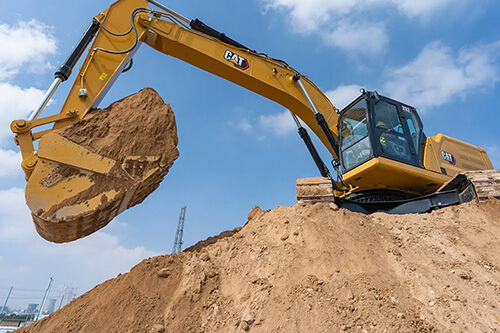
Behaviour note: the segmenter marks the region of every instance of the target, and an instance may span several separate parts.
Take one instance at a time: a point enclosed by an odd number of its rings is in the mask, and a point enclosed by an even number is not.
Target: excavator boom
[[[164,153],[158,151],[139,156],[127,155],[112,157],[82,143],[77,143],[65,136],[70,131],[75,131],[79,123],[86,119],[89,112],[97,107],[118,77],[131,65],[133,56],[143,43],[163,53],[177,58],[268,98],[293,111],[294,118],[304,132],[298,117],[315,132],[336,159],[338,155],[337,132],[337,111],[326,96],[309,80],[284,62],[256,52],[233,40],[198,20],[188,20],[155,1],[139,0],[119,0],[94,18],[90,26],[67,60],[55,73],[55,80],[40,105],[27,120],[14,121],[11,126],[23,156],[22,166],[27,178],[26,199],[38,231],[46,239],[55,242],[67,242],[86,236],[103,227],[122,211],[139,203],[158,186],[174,160],[163,161]],[[41,112],[60,83],[68,80],[75,65],[88,47],[88,51],[59,114],[51,117],[39,118]],[[142,171],[138,177],[131,179],[128,167],[141,163]],[[37,127],[53,123],[53,129],[34,133]],[[325,166],[317,160],[323,176],[329,175]],[[149,8],[150,4],[160,6],[160,11]],[[154,131],[153,125],[143,124],[150,131]],[[32,143],[39,139],[38,150]],[[163,124],[158,120],[154,124]]]

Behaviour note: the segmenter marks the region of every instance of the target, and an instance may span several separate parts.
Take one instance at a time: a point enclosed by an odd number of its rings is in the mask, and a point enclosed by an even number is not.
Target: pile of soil
[[[58,243],[70,241],[84,237],[107,225],[114,217],[126,209],[140,203],[157,188],[179,155],[177,148],[178,141],[174,114],[170,106],[164,102],[155,90],[147,88],[137,93],[114,103],[106,109],[91,110],[82,120],[70,126],[53,131],[41,139],[39,150],[40,161],[27,186],[28,204],[33,213],[33,217],[38,233],[47,240]],[[66,152],[63,161],[59,162],[43,157],[58,154],[62,151]]]
[[[500,201],[492,200],[480,203],[474,202],[419,215],[392,216],[381,213],[364,215],[347,211],[327,203],[308,204],[300,203],[290,207],[278,207],[271,211],[262,211],[257,207],[252,208],[245,226],[204,241],[178,254],[145,259],[128,273],[103,283],[48,317],[16,332],[25,333],[66,332],[307,332],[492,332],[500,330]]]
[[[177,148],[178,141],[174,114],[169,104],[165,103],[159,94],[152,88],[145,88],[138,92],[114,103],[105,109],[91,110],[82,120],[71,126],[55,131],[67,139],[103,156],[116,160],[122,160],[128,156],[140,156],[161,155],[165,164],[171,165],[179,155]]]

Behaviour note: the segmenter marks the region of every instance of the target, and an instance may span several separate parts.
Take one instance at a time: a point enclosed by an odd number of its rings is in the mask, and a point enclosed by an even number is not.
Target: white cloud
[[[387,15],[381,16],[377,14],[378,10],[383,13],[391,12],[391,9],[410,19],[418,19],[423,22],[435,17],[436,13],[442,14],[454,4],[451,0],[306,0],[261,0],[265,9],[282,10],[289,15],[294,30],[298,33],[306,35],[314,33],[325,41],[326,45],[340,48],[348,52],[356,52],[356,55],[369,56],[381,54],[386,51],[389,40],[385,26],[392,24]],[[365,19],[360,21],[361,16]]]
[[[351,103],[355,99],[361,94],[360,89],[365,88],[358,85],[341,85],[334,90],[330,90],[325,92],[325,94],[336,107],[341,110]]]
[[[263,115],[259,117],[259,124],[265,129],[272,132],[277,135],[282,136],[287,135],[297,129],[297,127],[289,111],[285,109],[285,111],[279,114]]]
[[[424,16],[430,15],[438,11],[446,8],[452,4],[452,0],[352,0],[310,0],[306,1],[302,0],[262,0],[267,9],[286,9],[294,21],[297,31],[307,32],[311,32],[320,28],[322,24],[326,23],[334,19],[345,18],[351,14],[379,7],[393,7],[403,14],[409,17]]]
[[[85,238],[68,244],[55,244],[45,241],[37,234],[28,208],[25,203],[23,189],[13,188],[8,190],[0,190],[0,253],[9,253],[3,258],[2,273],[0,277],[0,284],[9,285],[14,281],[20,286],[38,286],[52,275],[58,283],[69,282],[80,287],[80,291],[84,291],[104,281],[128,270],[143,259],[159,254],[142,247],[128,248],[121,243],[119,238],[101,231]]]
[[[26,66],[29,71],[37,73],[41,72],[51,67],[47,57],[56,53],[56,39],[52,36],[50,27],[36,20],[32,20],[28,22],[20,21],[14,26],[10,26],[6,24],[0,24],[0,80],[4,81],[9,79],[20,71],[23,66]]]
[[[31,216],[25,203],[24,194],[24,190],[19,188],[14,188],[6,190],[0,190],[0,240],[4,243],[8,241],[18,241],[27,239],[32,233],[34,226],[29,223],[31,220]]]
[[[13,136],[10,130],[10,124],[14,119],[25,118],[36,107],[43,96],[44,92],[35,88],[22,88],[7,82],[14,77],[22,70],[26,70],[37,73],[44,71],[51,66],[48,61],[48,57],[56,53],[57,47],[57,43],[51,32],[52,28],[36,20],[32,20],[28,22],[22,21],[12,26],[5,24],[0,24],[0,128],[0,147],[5,146],[4,140],[8,138],[11,140]]]
[[[40,248],[40,253],[47,258],[58,258],[53,263],[59,262],[85,272],[88,278],[92,277],[96,283],[98,283],[115,276],[119,273],[124,273],[143,259],[160,254],[148,250],[142,246],[134,248],[128,248],[120,244],[119,238],[101,231],[100,231],[88,237],[72,243],[59,245],[47,244]]]
[[[21,175],[21,166],[22,158],[20,152],[16,152],[11,150],[4,150],[0,148],[0,177],[12,176]]]
[[[417,57],[404,66],[397,68],[387,68],[386,73],[387,77],[385,87],[386,92],[394,98],[413,105],[418,105],[424,110],[444,104],[457,97],[461,97],[475,89],[493,86],[496,82],[500,81],[500,75],[498,61],[500,54],[500,41],[493,43],[473,48],[463,48],[456,54],[448,47],[439,42],[433,42],[427,45]]]
[[[80,287],[78,291],[85,291],[97,284],[128,270],[143,259],[158,254],[143,247],[126,247],[119,238],[109,233],[113,228],[98,232],[83,239],[67,244],[54,244],[46,241],[37,234],[28,208],[25,202],[23,188],[0,189],[0,248],[2,267],[0,278],[0,285],[10,285],[14,280],[17,285],[35,288],[42,288],[51,275],[57,283],[69,282]],[[8,142],[12,142],[13,135],[10,131],[10,123],[16,119],[25,118],[37,105],[45,93],[35,88],[19,87],[6,81],[22,71],[38,72],[49,68],[48,56],[56,52],[56,42],[51,33],[51,28],[37,21],[19,22],[16,26],[0,25],[0,147],[5,147]],[[11,176],[21,172],[20,165],[21,156],[18,152],[0,148],[0,177]],[[125,228],[126,224],[118,222],[117,228]]]
[[[12,121],[17,119],[26,118],[31,111],[36,107],[44,95],[43,91],[33,88],[29,88],[25,89],[8,83],[0,83],[0,147],[5,145],[4,140],[8,139],[12,142],[13,135],[9,128]]]
[[[348,14],[360,0],[342,0],[338,1],[332,0],[310,0],[306,1],[300,0],[263,0],[267,8],[278,9],[285,9],[289,11],[292,18],[297,25],[294,25],[298,31],[310,32],[318,29],[320,24],[326,22],[330,19],[332,13],[341,14]]]
[[[324,35],[325,41],[330,45],[350,51],[358,52],[357,55],[367,55],[384,53],[389,42],[389,38],[386,33],[383,25],[371,23],[350,22],[346,20],[341,20],[336,28],[332,31]]]
[[[242,131],[246,133],[248,133],[252,132],[253,128],[253,126],[247,118],[242,118],[236,122],[230,121],[229,120],[228,125],[232,127]]]
[[[405,14],[410,17],[426,15],[430,15],[434,12],[441,10],[452,4],[452,0],[398,0],[393,0],[389,1],[396,5],[399,10]]]

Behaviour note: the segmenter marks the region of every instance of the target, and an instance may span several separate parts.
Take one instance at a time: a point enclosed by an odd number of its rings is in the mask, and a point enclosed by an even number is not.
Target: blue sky
[[[105,107],[114,101],[147,87],[154,87],[176,112],[180,155],[161,187],[142,204],[124,213],[100,232],[71,244],[57,245],[44,241],[36,233],[23,197],[24,181],[17,147],[13,145],[9,125],[13,119],[25,117],[36,105],[53,78],[53,72],[65,59],[90,23],[92,17],[107,7],[112,1],[23,1],[13,2],[0,1],[0,268],[0,302],[11,286],[28,289],[43,289],[51,275],[55,280],[54,289],[62,289],[63,284],[71,284],[83,292],[103,281],[129,269],[145,257],[170,252],[181,207],[186,205],[185,245],[191,245],[199,240],[245,223],[247,213],[254,204],[266,209],[295,203],[295,178],[317,176],[317,171],[285,110],[280,106],[231,83],[143,46],[136,55],[133,70],[121,76],[100,106]],[[315,0],[189,1],[171,0],[163,3],[188,18],[198,18],[247,46],[284,60],[306,75],[322,89],[337,107],[342,107],[357,96],[361,86],[415,106],[420,113],[427,136],[442,133],[486,148],[495,166],[500,166],[499,112],[500,48],[499,3],[493,0],[474,1],[428,0]],[[70,81],[62,86],[44,115],[58,112],[70,86]],[[12,304],[28,302],[18,294]],[[331,159],[317,143],[326,161]]]

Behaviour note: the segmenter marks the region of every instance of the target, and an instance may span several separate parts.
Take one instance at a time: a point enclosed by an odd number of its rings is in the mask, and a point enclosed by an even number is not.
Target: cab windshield
[[[344,171],[349,170],[369,160],[372,154],[371,144],[368,136],[367,115],[367,107],[365,99],[362,99],[343,114],[341,126],[341,149],[342,163]]]

